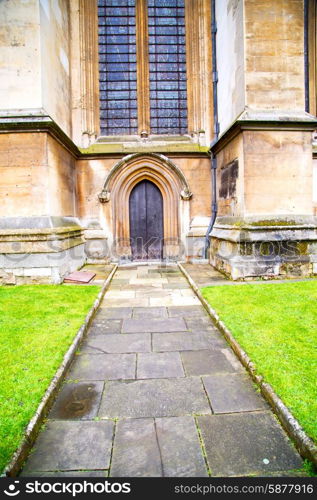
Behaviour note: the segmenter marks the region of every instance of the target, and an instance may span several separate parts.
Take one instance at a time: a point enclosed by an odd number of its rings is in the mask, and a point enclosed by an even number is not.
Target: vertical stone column
[[[71,30],[72,34],[71,53],[72,93],[72,109],[73,139],[76,144],[82,147],[88,147],[95,139],[99,132],[99,79],[98,56],[98,21],[97,2],[89,0],[75,0],[70,2],[71,16]]]

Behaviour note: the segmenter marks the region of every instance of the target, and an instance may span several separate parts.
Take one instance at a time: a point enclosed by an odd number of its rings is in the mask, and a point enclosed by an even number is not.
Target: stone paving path
[[[255,389],[250,379],[222,336],[215,328],[197,298],[176,266],[141,265],[119,268],[105,297],[79,353],[74,361],[50,414],[45,428],[40,434],[22,473],[25,476],[177,476],[296,475],[291,470],[302,467],[302,461],[264,400]]]

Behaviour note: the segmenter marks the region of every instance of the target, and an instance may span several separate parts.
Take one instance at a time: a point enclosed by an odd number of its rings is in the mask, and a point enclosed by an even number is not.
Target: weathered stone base
[[[204,251],[206,234],[208,227],[210,217],[194,217],[191,221],[189,230],[186,239],[186,260],[190,262],[197,261],[204,258]]]
[[[218,217],[211,234],[210,255],[210,263],[216,268],[234,280],[261,277],[280,278],[284,277],[307,276],[317,273],[317,218],[304,216],[284,217],[280,216],[273,219],[250,217],[243,219],[236,217]]]
[[[83,265],[86,259],[82,229],[75,219],[56,217],[31,217],[27,218],[0,218],[0,284],[51,283],[57,284],[62,282],[65,275],[77,269]]]

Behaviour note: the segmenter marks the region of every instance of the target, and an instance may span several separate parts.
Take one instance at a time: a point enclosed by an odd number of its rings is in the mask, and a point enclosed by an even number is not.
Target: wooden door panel
[[[163,252],[163,202],[161,192],[152,182],[145,180],[136,185],[132,191],[129,200],[130,222],[130,233],[132,254],[133,260],[161,259]]]

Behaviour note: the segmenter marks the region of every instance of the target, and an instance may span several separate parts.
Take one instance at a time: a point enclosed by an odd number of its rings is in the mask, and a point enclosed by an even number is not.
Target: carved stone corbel
[[[102,203],[104,203],[109,202],[110,198],[110,192],[106,190],[102,190],[100,194],[98,196],[99,201]]]
[[[184,189],[180,192],[181,199],[184,200],[190,200],[192,196],[192,193],[186,188]]]

